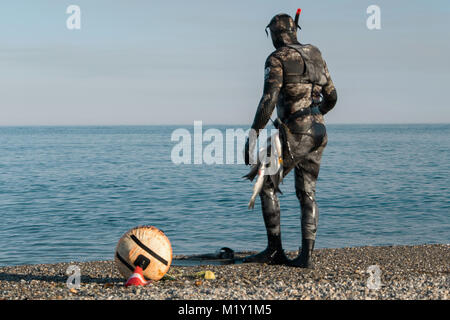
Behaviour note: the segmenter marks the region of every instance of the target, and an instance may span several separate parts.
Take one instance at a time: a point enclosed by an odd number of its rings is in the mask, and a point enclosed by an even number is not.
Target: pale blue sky
[[[103,1],[73,0],[33,1],[15,0],[0,4],[0,125],[192,124],[194,120],[203,120],[205,124],[250,124],[262,92],[264,61],[273,49],[270,39],[265,37],[264,28],[273,15],[282,12],[294,14],[297,7],[302,7],[300,42],[316,44],[323,53],[338,91],[339,102],[327,118],[328,123],[415,123],[450,122],[448,95],[450,80],[450,1],[363,1],[264,1],[260,0],[244,1]],[[70,31],[66,27],[66,8],[71,4],[80,5],[82,14],[81,30]],[[374,3],[381,7],[381,30],[371,31],[366,28],[366,7]]]

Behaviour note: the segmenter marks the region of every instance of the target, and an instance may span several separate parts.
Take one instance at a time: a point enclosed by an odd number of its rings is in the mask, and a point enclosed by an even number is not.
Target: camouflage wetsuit
[[[336,90],[330,77],[326,64],[317,48],[311,45],[300,45],[297,40],[296,31],[297,27],[291,17],[285,14],[281,14],[274,17],[268,26],[270,30],[273,43],[276,49],[267,59],[265,65],[264,90],[251,128],[258,131],[266,126],[276,105],[278,117],[288,126],[292,134],[291,152],[294,160],[292,165],[284,168],[285,175],[294,168],[295,172],[295,190],[301,206],[302,251],[303,257],[300,266],[311,267],[310,255],[313,249],[317,228],[319,211],[315,199],[316,180],[318,176],[322,153],[327,143],[327,138],[323,116],[334,107],[337,100]],[[268,248],[258,255],[249,258],[243,262],[263,262],[279,264],[287,262],[281,246],[280,223],[280,204],[273,185],[268,178],[260,195],[264,220],[269,241]]]

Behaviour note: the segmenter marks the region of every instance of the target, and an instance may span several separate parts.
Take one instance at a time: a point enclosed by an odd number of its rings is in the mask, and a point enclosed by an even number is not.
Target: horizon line
[[[0,124],[0,128],[9,127],[112,127],[116,126],[117,127],[121,126],[122,127],[129,126],[127,127],[160,126],[190,126],[194,125],[193,121],[192,123],[169,124]],[[450,122],[422,122],[400,123],[363,123],[365,122],[357,123],[350,122],[348,123],[326,123],[326,125],[445,125],[450,124]],[[204,123],[201,125],[212,126],[237,126],[250,127],[252,124],[240,124],[218,123]],[[270,126],[272,124],[268,124],[266,127]],[[200,120],[194,120],[197,121],[202,121]]]

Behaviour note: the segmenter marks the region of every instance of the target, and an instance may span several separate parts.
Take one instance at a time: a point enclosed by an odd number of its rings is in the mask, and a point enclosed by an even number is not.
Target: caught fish
[[[259,152],[258,162],[251,167],[250,171],[247,175],[243,176],[251,181],[258,175],[258,177],[253,188],[253,193],[248,204],[248,209],[253,209],[256,198],[256,196],[260,193],[265,182],[268,177],[272,181],[276,191],[281,192],[278,185],[282,182],[283,176],[283,171],[282,148],[278,132],[269,138],[265,148],[261,148]]]
[[[253,188],[253,193],[250,200],[248,204],[248,208],[253,210],[256,197],[261,191],[266,178],[265,171],[265,164],[261,164],[261,165],[258,171],[258,178]]]
[[[270,164],[273,171],[272,174],[269,175],[272,181],[276,191],[282,193],[279,187],[282,181],[284,176],[283,174],[283,170],[284,166],[283,167],[282,149],[281,142],[279,137],[279,133],[277,131],[277,133],[273,135],[271,141],[271,145],[274,149],[277,152],[271,157],[271,161]]]

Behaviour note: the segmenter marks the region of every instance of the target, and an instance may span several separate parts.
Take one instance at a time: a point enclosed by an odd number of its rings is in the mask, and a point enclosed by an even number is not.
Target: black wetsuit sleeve
[[[335,87],[331,78],[326,64],[324,60],[326,74],[327,82],[322,88],[322,92],[323,100],[319,108],[320,111],[323,115],[327,113],[332,109],[333,109],[337,101],[337,93]]]
[[[283,83],[283,69],[281,61],[273,56],[269,56],[266,61],[265,65],[264,82],[264,86],[263,95],[259,103],[254,119],[253,123],[251,128],[258,132],[265,127],[270,118],[277,103],[279,93]]]

